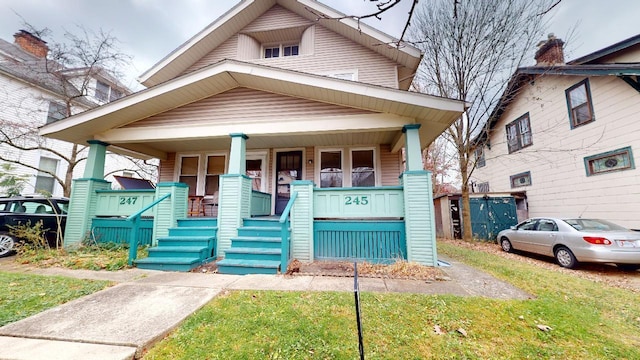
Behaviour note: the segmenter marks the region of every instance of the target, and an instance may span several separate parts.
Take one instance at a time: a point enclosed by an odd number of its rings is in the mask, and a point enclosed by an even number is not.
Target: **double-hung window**
[[[50,101],[49,104],[47,119],[46,123],[48,124],[62,119],[66,117],[67,115],[67,109],[65,104],[56,102],[54,101]]]
[[[571,124],[571,128],[573,128],[586,124],[595,120],[594,116],[589,83],[588,79],[586,79],[576,84],[565,91]]]
[[[59,164],[59,160],[51,158],[45,157],[41,157],[39,161],[39,170],[36,179],[35,186],[35,190],[43,192],[53,195],[55,183],[55,179],[53,174],[57,173],[58,166]]]
[[[508,144],[508,149],[509,153],[517,151],[525,147],[532,145],[532,136],[530,124],[529,114],[526,113],[514,121],[506,125],[507,140]]]
[[[333,187],[343,187],[343,177],[342,154],[342,150],[336,150],[334,151],[322,151],[320,154],[320,187],[324,188]]]
[[[353,150],[351,153],[352,168],[351,166],[351,177],[352,187],[375,187],[375,173],[374,150]]]

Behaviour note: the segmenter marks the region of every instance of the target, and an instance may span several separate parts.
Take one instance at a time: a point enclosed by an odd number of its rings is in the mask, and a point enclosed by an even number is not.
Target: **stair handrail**
[[[137,235],[139,228],[139,221],[142,214],[161,202],[171,196],[171,193],[167,193],[137,212],[129,216],[126,220],[132,222],[131,232],[129,238],[129,251],[128,264],[129,266],[133,265],[133,261],[137,258]]]
[[[289,215],[296,199],[298,195],[298,192],[293,192],[293,193],[280,217],[279,222],[281,226],[281,273],[285,273],[287,269],[290,252],[290,248],[289,229],[290,224]]]

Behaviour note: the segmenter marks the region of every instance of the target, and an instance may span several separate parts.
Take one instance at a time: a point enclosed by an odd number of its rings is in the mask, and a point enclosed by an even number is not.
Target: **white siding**
[[[485,149],[486,166],[475,170],[472,178],[477,182],[489,182],[492,191],[519,191],[526,190],[530,216],[576,216],[604,218],[632,228],[640,228],[640,114],[640,94],[630,86],[614,76],[589,78],[595,118],[594,122],[571,129],[565,94],[565,90],[585,78],[576,76],[544,76],[536,79],[534,83],[524,85],[517,98],[505,112],[490,138],[491,149]],[[587,176],[583,158],[628,146],[632,149],[636,169]],[[505,125],[529,111],[534,144],[509,155],[507,150]],[[527,171],[531,171],[532,185],[511,189],[509,176]]]

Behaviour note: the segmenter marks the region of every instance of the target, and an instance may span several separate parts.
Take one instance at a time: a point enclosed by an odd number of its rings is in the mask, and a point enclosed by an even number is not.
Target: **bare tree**
[[[28,106],[27,102],[35,99],[23,99],[3,102],[4,107],[13,107],[14,116],[0,116],[0,144],[7,150],[0,152],[0,160],[34,170],[39,174],[46,174],[62,187],[64,196],[70,196],[71,187],[74,171],[81,162],[86,160],[86,146],[75,144],[61,145],[60,141],[39,137],[38,128],[51,120],[52,116],[57,120],[86,110],[125,95],[130,91],[116,79],[123,77],[120,70],[129,63],[130,57],[118,50],[118,40],[110,34],[102,31],[94,32],[77,25],[75,33],[66,30],[62,42],[47,42],[45,56],[26,57],[24,61],[0,69],[8,72],[24,81],[24,89],[35,87],[44,89],[39,96],[41,106]],[[33,157],[23,155],[30,152],[50,156],[63,162],[64,173],[61,177],[55,169],[45,168],[33,163]],[[153,176],[155,168],[152,164],[143,164],[132,158],[129,162],[134,170],[129,167],[122,169]],[[48,29],[38,30],[24,22],[24,27],[30,31],[25,34],[35,36],[38,40],[52,33]],[[97,88],[98,80],[110,84],[106,94]],[[56,112],[52,114],[50,101],[57,104]],[[12,94],[4,94],[9,100]],[[45,104],[49,104],[48,116]]]
[[[423,158],[424,168],[430,171],[432,176],[432,183],[434,196],[454,191],[455,187],[451,184],[456,180],[457,174],[457,157],[452,152],[452,148],[444,138],[440,137],[430,144],[423,152]]]
[[[430,0],[417,9],[412,20],[409,40],[425,52],[416,80],[426,92],[465,101],[471,105],[462,116],[443,134],[456,150],[461,178],[463,228],[464,240],[472,240],[469,200],[469,179],[475,167],[474,151],[477,145],[473,140],[480,132],[490,112],[497,103],[510,76],[527,58],[532,58],[536,42],[542,38],[546,25],[545,14],[559,1],[555,0],[507,0],[503,1],[485,0]]]

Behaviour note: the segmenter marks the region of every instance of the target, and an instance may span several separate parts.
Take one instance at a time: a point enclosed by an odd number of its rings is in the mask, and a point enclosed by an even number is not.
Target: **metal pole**
[[[365,359],[363,341],[361,320],[360,311],[359,285],[358,279],[357,264],[358,263],[354,262],[354,292],[356,312],[357,326],[358,331],[359,349],[360,359],[363,360]]]

